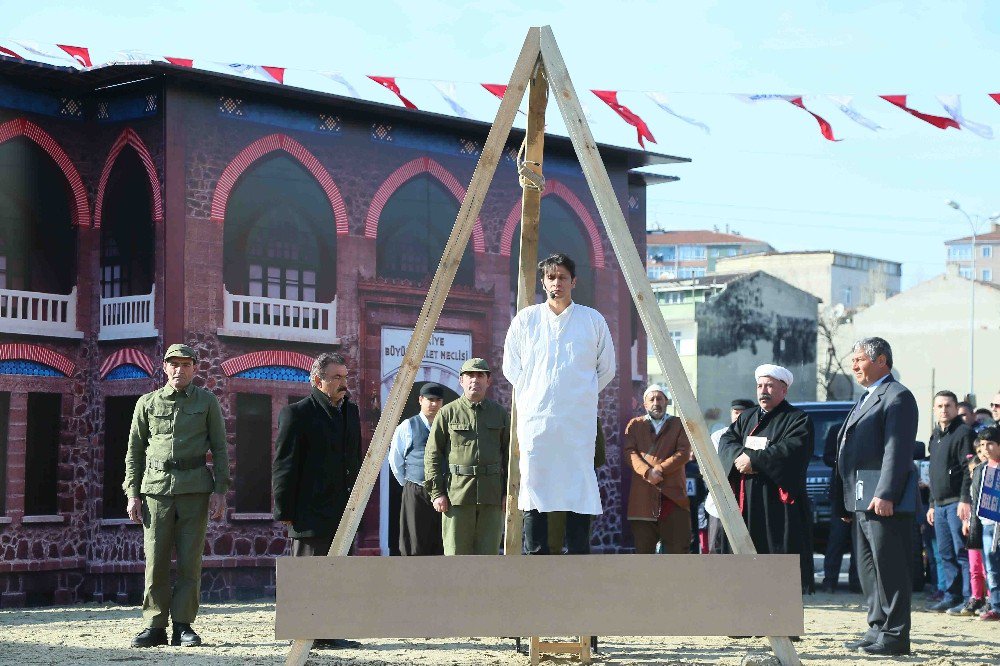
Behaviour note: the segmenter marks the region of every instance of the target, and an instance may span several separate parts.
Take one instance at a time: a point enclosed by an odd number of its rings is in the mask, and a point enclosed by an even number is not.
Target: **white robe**
[[[602,315],[594,309],[573,303],[557,317],[545,303],[524,308],[512,321],[505,340],[502,370],[505,376],[515,387],[521,482],[518,504],[520,510],[563,511],[599,516],[603,511],[594,465],[598,394],[615,375],[615,351],[608,326]]]

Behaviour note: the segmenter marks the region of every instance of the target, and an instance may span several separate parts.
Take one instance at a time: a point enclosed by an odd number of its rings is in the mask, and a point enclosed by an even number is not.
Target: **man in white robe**
[[[518,506],[524,513],[525,550],[527,554],[548,554],[547,512],[566,511],[566,553],[589,553],[590,517],[603,513],[594,464],[598,394],[615,375],[615,352],[608,325],[600,312],[572,301],[571,293],[576,284],[574,261],[564,254],[555,254],[540,262],[538,266],[546,302],[525,308],[515,316],[506,335],[502,371],[515,388],[521,483]]]

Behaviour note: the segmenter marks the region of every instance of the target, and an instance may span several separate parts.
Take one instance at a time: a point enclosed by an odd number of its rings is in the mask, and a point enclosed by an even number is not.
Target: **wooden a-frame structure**
[[[379,420],[329,552],[329,557],[346,556],[390,445],[391,438],[455,276],[525,92],[529,93],[528,118],[523,165],[534,174],[522,172],[523,196],[517,307],[520,311],[534,298],[541,189],[530,185],[534,175],[541,176],[546,101],[549,91],[553,94],[640,317],[660,365],[665,369],[667,381],[708,487],[719,508],[720,518],[735,555],[757,554],[716,451],[709,440],[707,427],[653,294],[641,257],[638,253],[550,27],[530,27],[443,254],[418,317],[415,329]],[[519,483],[516,428],[512,426],[504,553],[517,558],[521,553],[521,523],[517,506]],[[783,666],[799,666],[800,661],[788,636],[768,636],[770,645]],[[285,664],[305,665],[313,640],[294,640]]]

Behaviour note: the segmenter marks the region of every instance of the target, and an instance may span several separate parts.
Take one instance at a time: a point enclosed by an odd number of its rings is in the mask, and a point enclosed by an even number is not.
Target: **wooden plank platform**
[[[378,557],[277,558],[276,639],[298,640],[332,636],[347,638],[427,638],[473,636],[679,635],[683,636],[726,635],[791,636],[805,632],[798,555],[599,555],[589,556],[533,557],[473,556],[388,558]]]

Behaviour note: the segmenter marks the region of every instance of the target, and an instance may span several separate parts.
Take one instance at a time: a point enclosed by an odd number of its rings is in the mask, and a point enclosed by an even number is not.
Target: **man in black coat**
[[[916,478],[911,478],[918,416],[917,404],[910,391],[891,376],[892,354],[889,344],[880,337],[860,339],[853,348],[852,369],[859,384],[866,389],[840,430],[832,507],[835,516],[854,525],[855,556],[863,592],[868,602],[868,630],[860,639],[846,643],[847,647],[872,655],[901,655],[910,653],[911,570],[914,509],[907,513],[897,510],[909,483],[915,488]],[[878,471],[878,481],[873,492],[866,492],[859,480],[861,471]],[[857,501],[861,495],[873,497],[868,503]]]
[[[327,555],[360,466],[361,432],[358,406],[350,401],[347,391],[347,369],[345,359],[337,353],[323,353],[314,360],[310,375],[313,386],[309,396],[283,409],[280,414],[272,473],[274,505],[274,518],[287,526],[289,536],[293,539],[292,556],[323,556]]]
[[[743,516],[757,552],[763,554],[799,554],[803,589],[809,589],[813,582],[812,554],[806,485],[806,472],[813,448],[813,425],[807,414],[788,403],[785,398],[793,379],[792,373],[781,366],[766,364],[756,368],[758,408],[744,410],[720,438],[719,453],[723,468],[727,472]]]

